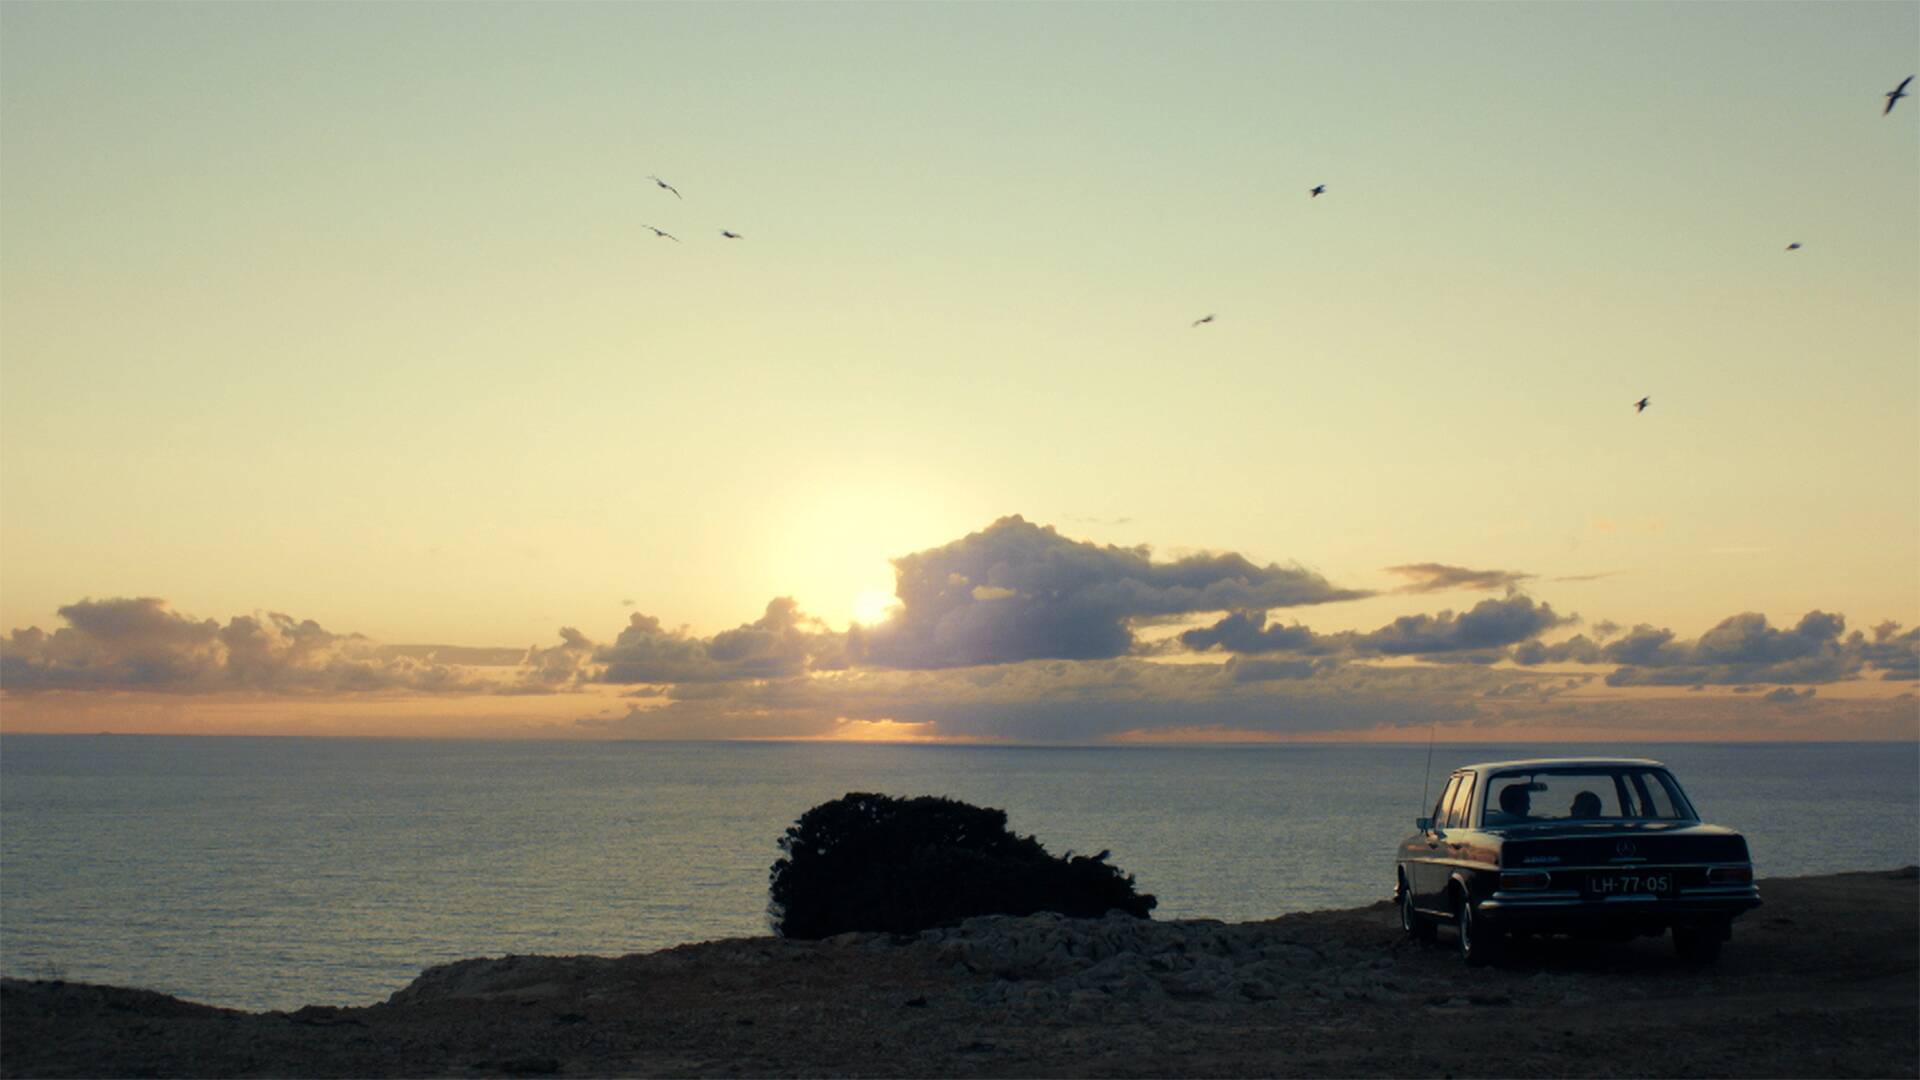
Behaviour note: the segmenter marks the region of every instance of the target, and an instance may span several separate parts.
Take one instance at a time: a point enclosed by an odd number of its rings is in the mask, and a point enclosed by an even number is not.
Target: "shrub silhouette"
[[[1006,828],[1006,812],[940,797],[895,798],[872,793],[851,793],[806,811],[777,843],[785,855],[772,865],[769,912],[776,935],[812,940],[854,930],[910,933],[986,914],[1024,915],[1047,910],[1075,917],[1098,917],[1115,908],[1145,918],[1158,901],[1150,894],[1136,894],[1133,877],[1106,863],[1107,850],[1093,856],[1051,856],[1033,837],[1021,837]]]

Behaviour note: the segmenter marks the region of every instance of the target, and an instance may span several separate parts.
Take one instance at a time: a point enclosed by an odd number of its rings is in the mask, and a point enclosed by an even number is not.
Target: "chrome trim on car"
[[[1574,908],[1588,905],[1592,902],[1577,898],[1571,899],[1550,899],[1530,897],[1503,900],[1492,898],[1481,902],[1478,906],[1483,912],[1497,912],[1503,910],[1530,910],[1538,908]]]
[[[1547,901],[1569,899],[1579,899],[1580,894],[1577,890],[1525,891],[1514,891],[1500,890],[1493,893],[1485,902],[1516,902]]]
[[[1724,893],[1670,897],[1642,895],[1589,898],[1573,894],[1556,892],[1518,896],[1498,893],[1476,905],[1477,909],[1488,914],[1517,913],[1543,909],[1573,909],[1590,912],[1620,911],[1624,903],[1628,910],[1642,905],[1652,912],[1687,913],[1699,911],[1702,903],[1712,904],[1715,910],[1729,901],[1747,901],[1749,906],[1758,906],[1761,901],[1757,894],[1736,895]]]
[[[1658,870],[1683,870],[1707,869],[1726,866],[1746,866],[1750,864],[1735,863],[1663,862],[1636,866],[1635,871]],[[1544,868],[1557,875],[1566,873],[1594,871],[1616,871],[1620,869],[1619,864],[1610,863],[1605,864],[1556,866]]]

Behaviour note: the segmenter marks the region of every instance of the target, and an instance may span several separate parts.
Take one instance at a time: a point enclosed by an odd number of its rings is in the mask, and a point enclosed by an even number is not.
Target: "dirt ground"
[[[1707,968],[1680,963],[1664,937],[1616,945],[1533,939],[1489,968],[1464,968],[1445,929],[1432,946],[1403,938],[1388,903],[1240,925],[1130,920],[988,919],[906,940],[854,934],[816,943],[744,938],[621,958],[512,957],[435,967],[383,1005],[250,1014],[199,1006],[148,992],[59,982],[0,981],[0,1075],[9,1076],[1837,1076],[1915,1077],[1920,1068],[1920,871],[1908,870],[1762,881],[1763,907],[1738,921],[1720,962]]]

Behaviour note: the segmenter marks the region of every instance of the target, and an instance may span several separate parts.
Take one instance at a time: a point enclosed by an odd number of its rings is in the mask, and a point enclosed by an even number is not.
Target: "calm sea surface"
[[[944,795],[1007,810],[1014,830],[1035,835],[1054,854],[1104,850],[1161,902],[1156,916],[1251,920],[1299,910],[1367,904],[1390,893],[1393,849],[1421,808],[1426,747],[1330,746],[1255,748],[1012,748],[774,744],[563,743],[0,735],[0,972],[148,987],[202,1002],[253,1009],[380,1001],[434,962],[511,953],[616,955],[706,939],[766,933],[767,873],[781,832],[809,807],[851,791]],[[1762,877],[1893,867],[1920,862],[1920,744],[1604,747],[1439,746],[1433,775],[1470,761],[1581,753],[1644,753],[1670,763],[1706,819],[1744,829]]]

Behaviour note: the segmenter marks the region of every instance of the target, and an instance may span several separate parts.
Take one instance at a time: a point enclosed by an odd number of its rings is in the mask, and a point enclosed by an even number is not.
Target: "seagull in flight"
[[[653,226],[644,224],[641,226],[652,231],[657,238],[666,238],[680,243],[679,238],[663,230]]]
[[[1795,251],[1801,249],[1802,246],[1800,242],[1792,242],[1788,244],[1785,250],[1790,251]]]
[[[658,187],[669,191],[675,194],[676,198],[682,198],[679,192],[671,185],[657,176],[650,175],[646,178],[653,180]]]
[[[720,235],[729,239],[735,239],[742,238],[740,234],[724,229],[720,230]]]
[[[1915,76],[1909,74],[1896,88],[1885,95],[1887,102],[1882,115],[1890,114],[1891,110],[1900,98],[1907,96],[1905,89],[1913,80]]]
[[[1636,413],[1644,412],[1650,403],[1650,396],[1644,396],[1635,403]]]
[[[1319,184],[1310,189],[1310,197],[1317,197],[1325,192],[1326,188],[1324,184]]]
[[[1216,316],[1211,313],[1203,317],[1194,321],[1191,326],[1196,327],[1205,324],[1213,322]]]

